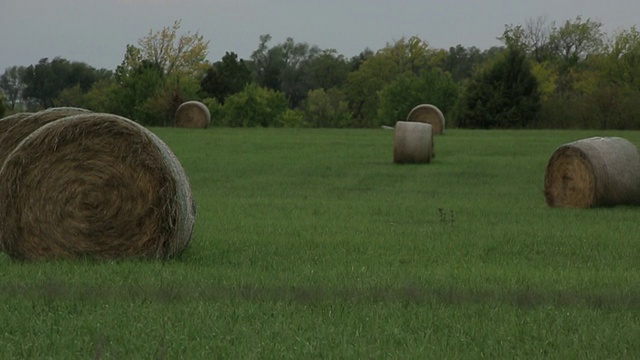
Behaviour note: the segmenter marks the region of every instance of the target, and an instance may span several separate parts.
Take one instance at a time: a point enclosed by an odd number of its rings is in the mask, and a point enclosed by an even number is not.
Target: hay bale
[[[20,113],[0,120],[0,167],[8,154],[25,138],[36,129],[48,123],[67,116],[85,113],[89,113],[89,111],[84,109],[71,107],[60,107],[56,108],[51,108],[35,113]]]
[[[585,208],[628,204],[629,205],[640,205],[640,155],[635,145],[625,139],[617,137],[594,137],[576,141],[560,146],[552,155],[546,168],[544,188],[544,193],[547,205],[554,207],[564,207]]]
[[[406,121],[413,122],[421,122],[430,124],[432,126],[434,135],[443,134],[445,129],[445,119],[443,114],[436,106],[429,104],[422,104],[413,108],[409,113],[407,117]]]
[[[110,114],[89,113],[67,117],[49,123],[32,132],[9,154],[0,171],[0,243],[4,252],[15,259],[48,259],[71,258],[110,259],[133,258],[168,259],[182,252],[189,245],[195,222],[195,205],[187,177],[180,163],[165,143],[148,130],[131,120]]]
[[[175,126],[187,128],[207,128],[211,121],[211,117],[209,109],[203,103],[196,101],[189,101],[181,104],[178,108],[175,115]]]
[[[0,119],[0,142],[7,130],[11,128],[11,127],[19,122],[23,119],[32,115],[32,113],[26,112],[18,113]],[[1,166],[1,160],[0,163]]]
[[[394,163],[429,163],[433,157],[433,136],[432,127],[430,124],[419,122],[412,122],[398,121],[395,126],[394,133]]]

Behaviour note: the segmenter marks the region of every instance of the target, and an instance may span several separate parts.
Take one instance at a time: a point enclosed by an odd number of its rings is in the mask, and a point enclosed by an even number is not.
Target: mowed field
[[[0,358],[111,359],[313,359],[561,358],[634,359],[640,357],[640,207],[581,209],[548,208],[543,197],[545,167],[555,148],[567,142],[593,136],[621,136],[640,146],[640,132],[564,131],[480,131],[452,129],[435,138],[436,158],[428,165],[398,165],[393,163],[393,130],[286,129],[194,129],[152,128],[173,150],[188,173],[198,206],[195,235],[189,248],[179,259],[163,263],[142,261],[18,263],[0,254]]]

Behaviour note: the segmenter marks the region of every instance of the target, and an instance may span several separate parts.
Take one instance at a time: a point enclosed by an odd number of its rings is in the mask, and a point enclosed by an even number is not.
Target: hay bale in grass
[[[34,113],[20,113],[0,120],[0,167],[8,154],[26,137],[33,131],[46,124],[64,117],[79,114],[91,112],[85,109],[70,107],[49,108],[49,109]]]
[[[429,104],[422,104],[413,108],[409,113],[407,117],[406,121],[413,122],[421,122],[430,124],[432,127],[434,135],[443,134],[445,129],[445,119],[443,114],[436,106]]]
[[[419,122],[412,122],[398,121],[395,126],[394,131],[394,163],[429,163],[433,157],[433,136],[432,127],[430,124]]]
[[[191,239],[195,222],[195,206],[189,183],[183,168],[168,146],[148,130],[132,121],[115,115],[91,113],[66,117],[44,125],[30,134],[9,154],[0,171],[0,244],[5,253],[15,259],[48,259],[71,258],[110,259],[133,258],[166,259],[178,254],[187,247]]]
[[[203,103],[196,101],[189,101],[181,104],[178,108],[175,115],[175,126],[187,128],[204,128],[208,127],[211,121],[211,117],[209,109]]]
[[[544,193],[547,204],[553,207],[563,207],[586,208],[604,206],[625,205],[640,205],[640,155],[635,145],[625,139],[617,137],[594,137],[576,141],[560,146],[552,155],[546,168],[544,188]]]

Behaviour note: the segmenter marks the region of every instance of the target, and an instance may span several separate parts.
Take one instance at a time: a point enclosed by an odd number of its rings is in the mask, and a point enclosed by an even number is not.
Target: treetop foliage
[[[443,110],[449,126],[490,127],[553,127],[640,128],[640,117],[636,105],[640,100],[640,35],[635,26],[607,37],[599,21],[577,17],[557,24],[542,17],[529,19],[523,24],[507,25],[499,38],[505,45],[484,50],[458,45],[445,49],[432,48],[426,40],[416,36],[400,38],[375,51],[367,48],[352,58],[289,37],[275,45],[270,34],[259,36],[257,47],[247,60],[227,51],[221,59],[212,63],[207,60],[209,43],[199,33],[182,33],[180,20],[158,31],[151,30],[135,44],[125,45],[122,62],[113,72],[60,58],[42,59],[35,65],[10,67],[0,77],[3,107],[9,112],[32,111],[53,106],[75,106],[118,114],[150,126],[168,126],[173,124],[173,114],[182,101],[199,100],[209,105],[216,126],[302,126],[325,127],[374,127],[391,124],[402,118],[416,105],[429,102]]]

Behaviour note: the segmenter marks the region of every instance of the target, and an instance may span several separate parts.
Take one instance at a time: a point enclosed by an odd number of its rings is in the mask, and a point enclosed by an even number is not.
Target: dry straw
[[[554,207],[566,207],[585,208],[628,204],[629,205],[640,205],[640,155],[635,145],[625,139],[617,137],[594,137],[573,142],[561,146],[552,155],[547,166],[545,176],[545,198],[548,205]]]
[[[393,155],[394,163],[429,163],[433,157],[433,136],[432,127],[430,124],[419,122],[412,122],[398,121],[395,126],[394,131],[394,150]]]
[[[11,258],[28,260],[72,258],[107,259],[136,258],[163,259],[170,258],[182,252],[189,245],[195,222],[195,205],[187,177],[181,165],[167,145],[148,130],[128,119],[109,114],[90,113],[66,117],[44,125],[27,136],[8,156],[0,172],[0,245]]]
[[[413,108],[409,113],[407,117],[406,121],[413,122],[421,122],[430,124],[432,126],[434,135],[443,134],[445,129],[445,119],[443,113],[436,106],[429,104],[422,104]]]
[[[20,112],[22,113],[17,113],[0,119],[0,138],[2,138],[8,129],[23,119],[32,115],[32,113],[26,112]]]
[[[85,113],[89,113],[89,111],[84,109],[71,107],[57,107],[34,113],[20,113],[10,117],[0,120],[0,124],[7,122],[5,125],[0,125],[0,158],[0,167],[8,154],[25,138],[35,130],[48,123],[67,116]]]
[[[187,128],[204,128],[208,127],[211,121],[211,117],[209,109],[203,103],[196,101],[189,101],[181,104],[178,108],[175,115],[175,126]]]

